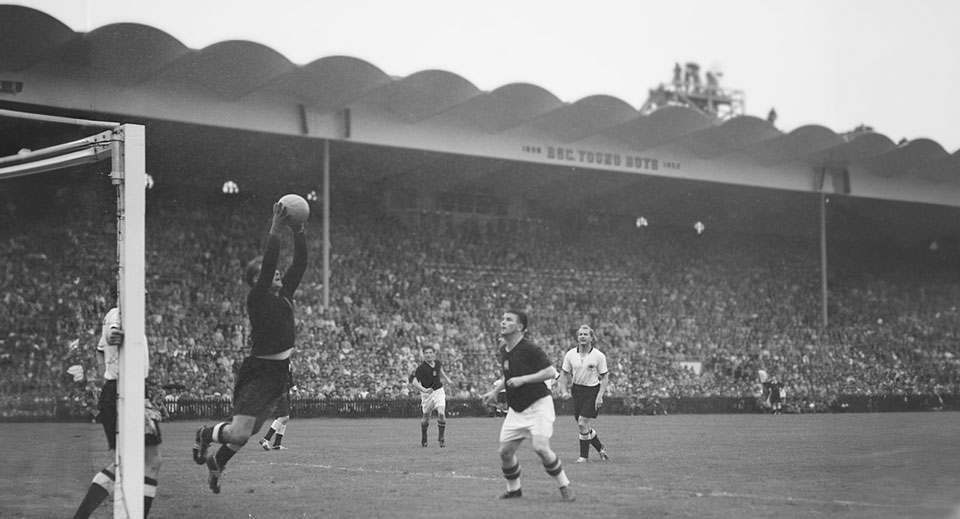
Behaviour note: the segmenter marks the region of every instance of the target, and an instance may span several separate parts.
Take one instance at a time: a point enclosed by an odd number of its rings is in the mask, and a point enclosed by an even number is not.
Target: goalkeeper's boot
[[[561,495],[561,501],[567,502],[571,502],[575,501],[575,497],[571,489],[567,486],[563,486],[559,488]]]
[[[605,461],[609,460],[609,456],[605,447],[599,451],[599,455],[600,459]]]
[[[195,435],[195,444],[193,445],[192,452],[193,459],[197,465],[203,465],[206,461],[207,452],[211,441],[204,439],[204,433],[207,428],[206,426],[200,426]]]
[[[212,454],[206,458],[206,464],[209,471],[208,482],[209,487],[214,494],[219,494],[221,490],[220,484],[222,476],[222,472],[214,456]]]
[[[261,439],[259,443],[263,450],[267,451],[271,450],[271,447],[269,441],[265,439]]]

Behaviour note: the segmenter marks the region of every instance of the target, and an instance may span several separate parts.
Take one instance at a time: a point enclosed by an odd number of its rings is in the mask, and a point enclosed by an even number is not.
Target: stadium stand
[[[299,296],[299,350],[293,362],[302,398],[324,400],[409,399],[407,376],[418,364],[418,344],[438,344],[445,368],[458,384],[450,398],[471,400],[487,389],[499,375],[494,356],[496,323],[504,307],[521,307],[531,315],[533,338],[559,363],[564,351],[574,345],[574,329],[585,321],[596,329],[611,366],[610,394],[642,408],[660,399],[683,397],[758,397],[758,369],[783,381],[790,403],[805,411],[826,411],[843,395],[957,395],[960,391],[960,358],[957,346],[960,281],[956,253],[861,242],[832,242],[830,292],[831,327],[819,331],[819,245],[808,238],[723,231],[700,234],[681,228],[617,225],[584,217],[575,225],[548,217],[524,220],[494,218],[457,224],[443,214],[423,215],[414,226],[381,211],[363,196],[342,196],[332,209],[331,308],[322,309],[319,268],[309,269]],[[92,345],[105,309],[115,245],[112,193],[79,176],[50,194],[48,203],[29,211],[7,209],[0,232],[0,281],[4,287],[0,316],[5,327],[0,346],[0,417],[48,413],[53,402],[59,414],[83,414],[91,407],[90,381],[74,382],[65,369],[78,363],[93,371]],[[230,399],[234,370],[246,351],[245,287],[240,279],[241,267],[259,248],[260,211],[244,210],[244,204],[269,205],[269,199],[199,198],[189,192],[168,190],[148,196],[147,241],[147,324],[152,383],[169,399]],[[311,233],[312,258],[320,257],[320,233]]]

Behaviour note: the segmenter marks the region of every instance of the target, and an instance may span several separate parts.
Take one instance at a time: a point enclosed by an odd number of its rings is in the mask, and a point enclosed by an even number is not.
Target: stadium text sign
[[[624,167],[639,170],[654,171],[665,169],[680,170],[680,163],[675,161],[666,161],[653,157],[583,149],[571,147],[528,145],[522,145],[522,153],[538,155],[546,160],[600,166]]]

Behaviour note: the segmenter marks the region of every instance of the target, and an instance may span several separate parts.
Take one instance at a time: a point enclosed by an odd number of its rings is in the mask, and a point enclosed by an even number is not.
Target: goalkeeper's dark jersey
[[[303,233],[294,233],[294,257],[293,262],[282,278],[282,287],[277,296],[272,292],[271,285],[278,265],[280,245],[280,237],[273,235],[269,236],[258,279],[247,296],[247,306],[251,327],[251,356],[265,356],[279,353],[294,347],[296,332],[293,309],[293,295],[299,284],[306,269],[307,259],[306,239]]]

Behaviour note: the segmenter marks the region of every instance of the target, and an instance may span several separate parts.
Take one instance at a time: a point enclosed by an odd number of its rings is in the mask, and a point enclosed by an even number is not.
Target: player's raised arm
[[[282,282],[283,286],[282,290],[285,295],[292,297],[303,277],[307,266],[308,252],[305,234],[305,228],[304,224],[298,224],[294,222],[289,225],[293,233],[294,255],[293,262],[284,275]]]

